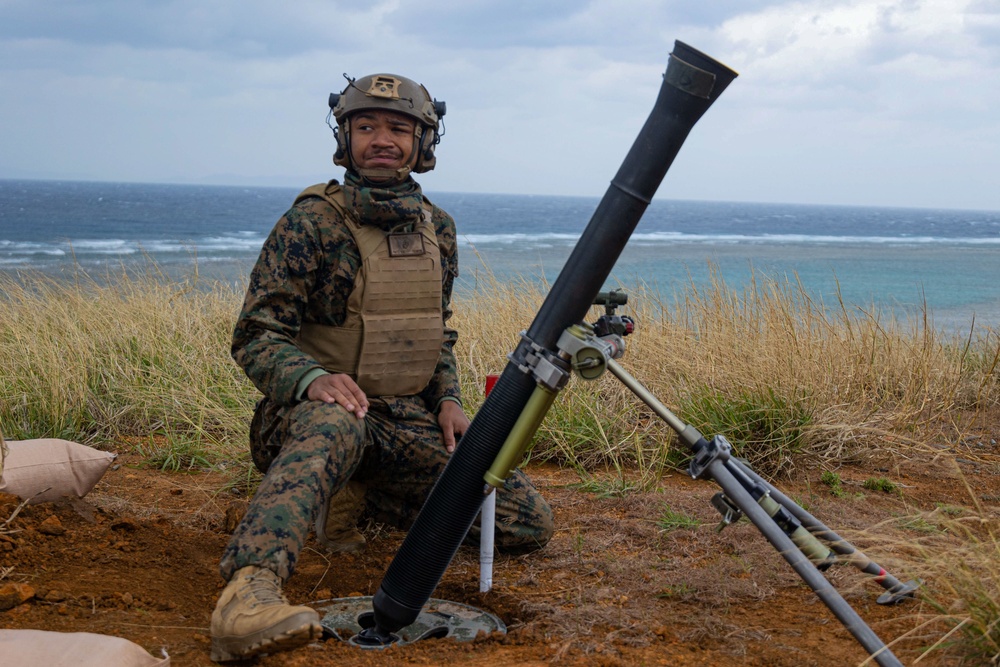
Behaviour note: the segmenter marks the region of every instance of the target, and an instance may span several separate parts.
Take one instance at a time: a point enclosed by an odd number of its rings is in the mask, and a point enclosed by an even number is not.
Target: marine
[[[411,525],[469,422],[462,405],[454,347],[458,334],[448,324],[458,264],[455,221],[426,197],[412,175],[433,170],[446,107],[415,81],[395,74],[375,74],[352,80],[329,100],[337,147],[333,162],[345,168],[344,178],[305,188],[269,234],[253,270],[232,338],[231,355],[262,394],[250,427],[251,455],[265,476],[221,558],[220,573],[227,583],[211,617],[211,658],[219,663],[297,647],[320,638],[322,629],[315,609],[290,604],[282,591],[312,530],[321,544],[334,551],[363,550],[364,538],[356,528],[360,514],[405,529]],[[553,534],[552,511],[526,475],[516,470],[497,496],[496,546],[500,551],[525,552],[543,547]]]

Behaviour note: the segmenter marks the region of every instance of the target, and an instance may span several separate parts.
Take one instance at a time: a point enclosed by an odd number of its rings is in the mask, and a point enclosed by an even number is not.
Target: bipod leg
[[[889,573],[865,554],[820,521],[761,477],[748,466],[735,459],[730,459],[726,464],[730,470],[735,468],[758,484],[768,489],[771,497],[797,518],[807,530],[825,543],[845,561],[865,573],[873,576],[875,582],[887,591],[876,600],[881,605],[895,604],[914,597],[914,593],[919,587],[921,582],[914,580],[904,583]]]
[[[765,511],[727,468],[722,458],[729,455],[725,453],[707,465],[705,471],[723,490],[727,497],[743,512],[797,573],[811,588],[842,624],[882,667],[897,666],[902,667],[902,664],[821,573]]]
[[[716,438],[709,444],[695,427],[687,425],[662,404],[651,392],[613,360],[609,360],[608,369],[673,429],[683,442],[687,443],[698,456],[699,473],[693,476],[710,478],[718,484],[731,502],[744,513],[800,577],[810,586],[825,605],[881,667],[902,667],[902,664],[856,612],[841,596],[817,568],[750,493],[726,465],[729,460],[728,444],[721,438]],[[719,448],[720,440],[725,446]]]

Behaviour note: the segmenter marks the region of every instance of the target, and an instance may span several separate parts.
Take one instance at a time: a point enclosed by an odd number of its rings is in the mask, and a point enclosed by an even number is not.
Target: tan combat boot
[[[364,508],[365,485],[359,482],[350,481],[336,494],[330,498],[326,508],[318,514],[316,525],[317,541],[330,552],[348,553],[359,552],[366,548],[366,538],[357,530],[357,520]]]
[[[221,594],[211,619],[211,660],[219,662],[249,658],[261,654],[298,647],[320,638],[322,630],[318,613],[309,607],[291,606],[281,592],[281,582],[277,575],[267,569],[249,565],[237,571]]]

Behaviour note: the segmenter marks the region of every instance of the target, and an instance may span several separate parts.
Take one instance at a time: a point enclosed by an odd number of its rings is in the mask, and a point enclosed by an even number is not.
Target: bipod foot
[[[910,580],[912,581],[900,584],[886,592],[877,598],[876,602],[880,605],[894,605],[915,597],[914,593],[920,587],[921,583],[919,580]]]

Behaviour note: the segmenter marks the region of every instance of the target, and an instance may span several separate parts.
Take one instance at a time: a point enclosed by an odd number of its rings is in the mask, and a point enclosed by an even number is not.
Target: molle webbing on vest
[[[305,190],[299,197],[318,196],[329,202],[342,216],[357,245],[361,259],[361,267],[348,300],[346,320],[338,327],[303,322],[297,342],[301,349],[312,356],[328,371],[347,373],[354,378],[365,393],[372,396],[407,395],[419,393],[430,381],[440,356],[443,338],[441,270],[440,252],[429,208],[424,206],[422,219],[414,222],[414,231],[422,234],[425,252],[418,256],[390,257],[387,233],[377,228],[360,224],[346,207],[339,186],[322,184]]]

